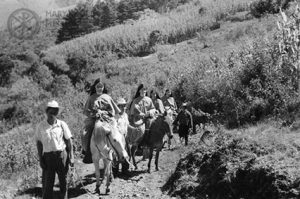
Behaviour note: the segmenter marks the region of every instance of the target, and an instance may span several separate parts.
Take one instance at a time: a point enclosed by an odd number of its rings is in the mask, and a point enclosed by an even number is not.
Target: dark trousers
[[[60,198],[65,199],[67,198],[67,176],[68,168],[67,153],[64,149],[64,151],[54,152],[44,153],[43,157],[45,161],[46,167],[43,171],[42,181],[43,189],[42,187],[43,195],[43,199],[53,199],[53,190],[55,179],[55,174],[57,173],[59,180],[61,196]]]
[[[185,140],[185,145],[188,145],[188,141],[189,129],[190,127],[189,126],[184,124],[180,124],[178,129],[178,133],[180,138],[184,138]]]

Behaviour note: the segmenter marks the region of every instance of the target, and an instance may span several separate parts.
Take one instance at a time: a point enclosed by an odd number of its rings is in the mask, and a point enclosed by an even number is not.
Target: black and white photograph
[[[0,199],[300,199],[300,0],[0,0]]]

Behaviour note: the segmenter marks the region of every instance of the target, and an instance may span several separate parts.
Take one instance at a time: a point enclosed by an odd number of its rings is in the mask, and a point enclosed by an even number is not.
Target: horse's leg
[[[158,162],[159,156],[159,152],[160,154],[161,149],[157,149],[156,151],[155,160],[156,171],[159,171]]]
[[[129,163],[131,161],[132,153],[131,148],[132,150],[132,145],[129,145],[128,143],[128,151],[129,161],[128,159]]]
[[[100,170],[99,163],[100,159],[99,154],[93,154],[92,157],[95,169],[96,181],[96,185],[95,192],[99,194],[100,194],[100,188],[102,181],[102,179],[100,182]]]
[[[172,145],[171,140],[173,138],[169,138],[168,136],[168,149],[171,150],[171,143]]]
[[[138,169],[135,158],[135,154],[137,149],[137,146],[136,145],[132,145],[131,150],[132,159],[134,167],[135,167],[135,171],[136,170]]]
[[[104,174],[106,177],[106,193],[107,195],[110,191],[110,188],[109,187],[111,183],[113,178],[112,167],[112,161],[111,161],[107,159],[105,159],[104,162],[105,174]]]
[[[148,164],[148,173],[152,172],[151,171],[151,162],[153,155],[153,147],[150,147],[149,161]]]

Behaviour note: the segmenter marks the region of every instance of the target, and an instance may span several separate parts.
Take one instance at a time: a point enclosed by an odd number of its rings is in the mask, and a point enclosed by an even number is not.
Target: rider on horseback
[[[147,95],[147,88],[142,84],[140,84],[138,88],[135,96],[131,104],[129,113],[131,117],[132,125],[136,127],[140,127],[145,132],[140,145],[145,145],[146,143],[150,125],[156,112],[157,112],[152,101]],[[144,127],[143,126],[142,128],[143,124],[145,124]]]
[[[82,145],[85,157],[84,156],[83,162],[87,164],[92,163],[92,159],[90,149],[90,142],[92,134],[96,120],[100,117],[108,122],[113,120],[113,117],[121,111],[119,109],[113,100],[107,93],[106,85],[104,83],[100,82],[100,78],[97,78],[91,88],[90,93],[90,95],[85,105],[84,109],[84,113],[87,117],[85,121],[84,120],[85,126],[82,138]]]

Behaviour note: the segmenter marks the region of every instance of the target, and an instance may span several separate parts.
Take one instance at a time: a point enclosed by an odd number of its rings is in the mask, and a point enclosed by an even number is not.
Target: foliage
[[[252,15],[255,17],[260,17],[265,14],[270,13],[270,14],[279,13],[280,9],[287,9],[289,5],[290,1],[291,2],[295,0],[257,0],[253,2],[252,2],[250,6],[250,10]]]
[[[76,8],[71,10],[64,18],[64,22],[61,23],[61,28],[58,32],[56,43],[58,44],[64,41],[70,40],[92,32],[96,30],[102,30],[109,27],[119,24],[131,19],[135,20],[138,19],[138,15],[136,13],[142,11],[146,9],[153,9],[154,11],[158,11],[165,12],[169,9],[173,9],[180,5],[188,2],[188,0],[173,0],[169,2],[168,1],[156,0],[147,1],[137,0],[124,0],[119,2],[113,1],[99,1],[93,6],[87,2],[85,3],[79,3]]]
[[[81,150],[80,135],[82,129],[84,117],[81,111],[88,95],[85,91],[94,80],[99,77],[109,86],[110,93],[114,99],[123,96],[129,101],[135,91],[138,84],[143,83],[163,94],[165,87],[173,90],[178,104],[186,100],[191,101],[194,106],[212,114],[215,119],[231,127],[258,121],[270,115],[278,115],[299,110],[299,95],[295,90],[291,74],[285,68],[295,61],[293,56],[289,57],[289,53],[282,55],[278,43],[288,46],[291,39],[280,34],[278,38],[286,38],[275,42],[271,40],[262,40],[253,43],[248,41],[248,45],[242,43],[243,49],[236,51],[225,57],[213,53],[207,54],[215,49],[209,49],[204,57],[202,47],[197,46],[197,42],[193,40],[174,45],[159,45],[167,43],[172,44],[192,38],[204,29],[208,36],[219,31],[209,32],[209,27],[223,22],[215,22],[224,16],[248,9],[247,5],[248,1],[218,0],[214,2],[207,0],[181,6],[167,14],[161,15],[149,10],[133,13],[130,17],[138,18],[137,21],[119,25],[59,44],[40,53],[31,47],[25,54],[27,44],[18,49],[14,47],[11,53],[5,54],[11,48],[7,47],[3,56],[7,57],[4,63],[15,64],[5,72],[10,75],[8,84],[0,88],[0,115],[2,120],[0,124],[0,130],[5,133],[17,125],[29,122],[34,124],[42,119],[46,101],[55,97],[63,107],[59,117],[66,121],[74,134],[75,148],[78,156]],[[33,130],[24,134],[14,133],[19,135],[18,139],[9,134],[4,138],[0,137],[1,142],[6,144],[1,146],[10,148],[1,160],[0,168],[5,168],[1,172],[9,171],[7,175],[11,175],[12,170],[20,172],[22,164],[30,165],[38,163],[30,160],[32,154],[37,155],[33,140]],[[247,27],[238,32],[239,39],[235,40],[231,37],[227,37],[226,44],[238,46],[240,41],[256,38],[267,33],[263,30],[264,24],[256,29],[250,22]],[[27,136],[32,139],[25,146],[25,151],[13,146],[14,139],[27,140]],[[146,55],[156,51],[160,52],[146,57],[132,57]],[[199,14],[200,8],[205,8],[205,12]],[[222,47],[220,51],[230,51]],[[157,50],[161,48],[166,48],[166,50]],[[29,160],[25,159],[31,154]],[[38,54],[43,59],[38,59]]]
[[[56,77],[55,77],[51,85],[51,91],[54,97],[61,97],[74,92],[74,88],[69,77],[66,75],[60,75]]]
[[[2,87],[6,86],[9,82],[10,78],[10,74],[11,74],[13,67],[14,69],[14,64],[11,59],[7,56],[1,56],[0,59],[1,72],[0,73],[0,86]]]
[[[94,25],[93,27],[92,9],[91,5],[87,2],[85,3],[79,3],[75,8],[75,9],[70,10],[66,16],[64,17],[64,21],[62,22],[61,27],[58,31],[58,33],[56,43],[57,44],[67,40],[82,36],[82,35],[87,34],[93,31]]]
[[[176,43],[194,37],[197,31],[207,29],[216,24],[215,19],[222,13],[236,12],[237,8],[246,3],[247,1],[242,0],[238,1],[227,0],[217,2],[205,1],[200,5],[197,3],[192,3],[181,6],[167,14],[159,17],[136,21],[134,24],[125,24],[117,25],[113,27],[89,34],[83,37],[69,41],[48,49],[45,53],[45,59],[49,60],[53,60],[52,56],[62,56],[66,60],[71,55],[78,53],[86,55],[88,60],[91,57],[98,57],[110,53],[120,53],[127,56],[136,56],[141,55],[143,56],[152,51],[152,47],[149,43],[149,37],[151,32],[157,30],[163,35],[163,41],[171,43]],[[203,6],[210,10],[205,16],[199,14],[198,12],[199,8]]]
[[[175,171],[170,177],[162,189],[168,192],[172,197],[185,198],[224,198],[228,199],[235,198],[295,198],[299,197],[298,179],[300,174],[298,170],[299,162],[298,154],[299,148],[295,147],[294,138],[300,136],[293,134],[289,134],[284,130],[277,130],[276,128],[266,127],[259,129],[254,127],[255,133],[243,129],[232,132],[219,132],[214,140],[214,144],[209,146],[199,143],[196,149],[180,160]]]
[[[285,75],[290,76],[290,82],[296,90],[299,90],[300,78],[300,66],[299,61],[300,55],[299,53],[300,49],[299,45],[300,45],[299,37],[300,15],[300,9],[297,5],[293,13],[288,18],[284,12],[280,12],[281,14],[282,20],[278,22],[279,33],[276,39],[277,39],[280,53],[281,53],[282,65]]]
[[[191,73],[187,73],[175,89],[176,93],[180,93],[179,99],[191,101],[194,106],[215,115],[220,121],[224,121],[228,127],[235,127],[250,122],[256,122],[269,115],[284,115],[289,103],[298,98],[298,93],[290,82],[292,77],[284,72],[280,62],[281,58],[281,54],[276,43],[265,41],[256,42],[237,53],[233,53],[224,61],[214,57],[209,65],[207,63],[193,69]]]

